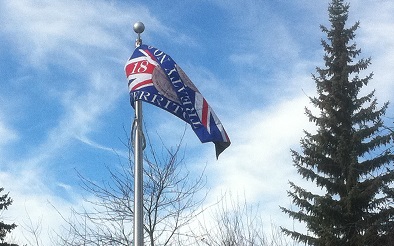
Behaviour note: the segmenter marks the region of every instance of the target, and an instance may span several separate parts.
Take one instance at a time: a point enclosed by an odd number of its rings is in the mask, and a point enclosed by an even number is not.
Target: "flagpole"
[[[134,103],[135,113],[135,117],[133,125],[133,131],[134,153],[134,229],[134,241],[133,246],[144,246],[143,215],[143,150],[144,146],[143,142],[142,121],[142,101],[136,99]],[[141,46],[142,42],[140,35],[145,29],[143,22],[136,22],[133,27],[134,30],[138,35],[135,45],[135,47]]]

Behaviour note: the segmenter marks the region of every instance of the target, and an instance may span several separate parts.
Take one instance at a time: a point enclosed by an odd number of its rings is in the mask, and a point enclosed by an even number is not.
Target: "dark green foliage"
[[[349,28],[345,26],[348,16],[349,5],[340,0],[333,0],[329,6],[330,29],[322,26],[321,30],[327,35],[327,40],[323,40],[325,68],[317,68],[317,74],[313,76],[317,89],[318,96],[311,98],[311,102],[319,111],[319,116],[306,109],[306,114],[311,122],[316,123],[317,133],[305,132],[305,136],[301,141],[301,153],[292,150],[293,161],[298,173],[305,179],[315,183],[321,189],[321,193],[313,193],[290,182],[291,190],[287,192],[299,210],[281,209],[292,218],[306,224],[308,233],[304,233],[282,228],[285,233],[300,242],[310,245],[380,245],[394,245],[394,194],[393,187],[394,175],[393,166],[394,156],[390,148],[393,143],[393,133],[385,129],[382,118],[389,104],[379,107],[373,91],[365,96],[359,96],[360,89],[368,84],[372,77],[372,73],[362,78],[358,75],[370,65],[370,59],[355,60],[361,52],[352,41],[355,37],[355,31],[360,26],[358,22]]]
[[[11,232],[16,226],[15,224],[8,224],[4,223],[1,219],[0,224],[0,246],[18,246],[15,244],[10,244],[5,242],[5,238],[6,234]],[[8,206],[12,204],[12,200],[9,196],[8,198],[8,194],[7,194],[0,196],[0,217],[2,212],[2,211],[7,209]],[[3,192],[4,188],[0,188],[0,193]]]

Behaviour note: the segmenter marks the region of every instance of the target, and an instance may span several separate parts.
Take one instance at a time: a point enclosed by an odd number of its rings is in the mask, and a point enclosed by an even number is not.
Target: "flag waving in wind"
[[[220,121],[199,91],[179,66],[174,61],[171,57],[156,48],[142,44],[134,50],[133,54],[126,64],[125,68],[128,84],[131,104],[134,106],[134,101],[137,100],[145,101],[170,112],[190,124],[196,134],[202,143],[213,142],[215,145],[217,158],[231,143]]]

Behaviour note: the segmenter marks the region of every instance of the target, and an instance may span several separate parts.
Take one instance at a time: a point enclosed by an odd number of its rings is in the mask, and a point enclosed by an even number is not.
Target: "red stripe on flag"
[[[148,79],[150,80],[146,80],[136,84],[136,85],[132,87],[130,91],[134,91],[138,89],[140,89],[138,88],[148,84],[152,84],[152,79]]]
[[[156,61],[156,59],[154,55],[147,49],[143,50],[150,56],[152,60]]]
[[[207,127],[208,119],[208,112],[209,112],[208,108],[208,104],[206,100],[204,98],[203,100],[202,115],[202,124],[206,127]]]
[[[149,61],[144,60],[142,61],[132,62],[125,67],[126,75],[127,76],[131,75],[132,74],[144,73],[148,73],[152,74],[155,67],[157,67],[153,64],[147,62]]]

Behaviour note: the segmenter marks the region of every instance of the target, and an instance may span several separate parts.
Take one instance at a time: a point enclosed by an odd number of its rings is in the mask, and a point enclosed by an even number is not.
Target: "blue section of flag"
[[[145,101],[163,109],[175,115],[189,124],[197,135],[201,142],[214,142],[217,156],[230,145],[230,140],[220,121],[199,91],[183,71],[170,56],[158,49],[151,46],[141,45],[135,49],[131,57],[126,64],[125,70],[129,83],[129,90],[131,103],[134,107],[134,101],[137,100]]]

